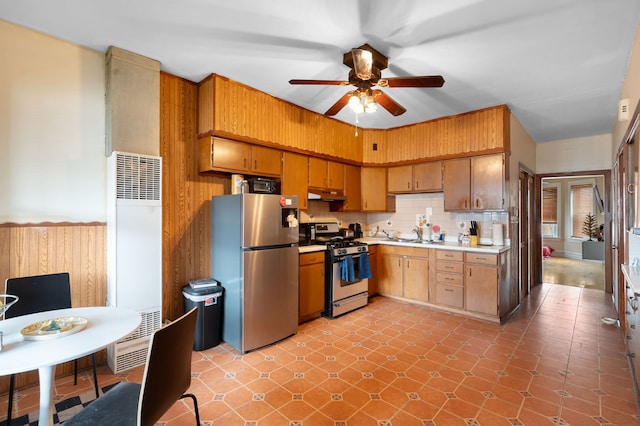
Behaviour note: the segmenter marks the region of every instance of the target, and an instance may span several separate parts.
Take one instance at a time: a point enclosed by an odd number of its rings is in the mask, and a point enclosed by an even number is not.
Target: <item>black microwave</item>
[[[277,179],[264,178],[258,177],[250,177],[247,179],[248,183],[248,189],[250,193],[258,193],[275,194],[279,193],[278,183]]]

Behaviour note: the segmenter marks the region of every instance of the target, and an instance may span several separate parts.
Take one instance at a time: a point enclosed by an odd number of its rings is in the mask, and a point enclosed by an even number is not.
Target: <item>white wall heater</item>
[[[145,364],[151,334],[162,325],[162,218],[161,195],[162,158],[115,151],[108,157],[107,210],[107,306],[132,309],[140,312],[142,319],[141,327],[129,336],[109,347],[107,351],[107,360],[110,368],[115,374]]]

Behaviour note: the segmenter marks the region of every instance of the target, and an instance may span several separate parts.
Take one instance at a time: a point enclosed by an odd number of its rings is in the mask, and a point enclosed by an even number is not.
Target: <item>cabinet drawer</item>
[[[461,274],[457,274],[442,272],[437,272],[436,279],[437,283],[441,283],[453,285],[458,285],[463,286],[464,276]]]
[[[436,259],[441,260],[459,261],[463,261],[463,257],[464,253],[460,251],[438,250],[436,252]]]
[[[497,255],[480,253],[466,252],[465,255],[465,262],[472,263],[491,265],[497,265]]]
[[[463,272],[463,263],[450,262],[446,262],[438,261],[436,264],[436,270],[441,272],[445,272],[462,274]]]
[[[324,252],[322,251],[318,251],[320,252],[315,252],[300,254],[299,259],[299,264],[300,266],[319,263],[323,263],[324,261]]]
[[[463,287],[436,283],[436,304],[449,306],[457,308],[463,308]]]

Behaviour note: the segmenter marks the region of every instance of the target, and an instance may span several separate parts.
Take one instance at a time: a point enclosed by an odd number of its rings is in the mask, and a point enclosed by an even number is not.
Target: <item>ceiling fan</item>
[[[341,86],[352,85],[357,88],[347,93],[324,113],[328,116],[335,116],[347,103],[355,112],[373,112],[379,104],[393,115],[398,116],[407,111],[399,104],[384,92],[372,87],[392,88],[401,87],[405,88],[414,87],[443,87],[444,79],[441,75],[429,76],[417,76],[381,78],[381,70],[387,68],[389,59],[367,44],[343,54],[343,64],[351,68],[348,81],[336,80],[319,80],[293,79],[288,82],[293,85],[305,84],[312,85],[337,85]]]

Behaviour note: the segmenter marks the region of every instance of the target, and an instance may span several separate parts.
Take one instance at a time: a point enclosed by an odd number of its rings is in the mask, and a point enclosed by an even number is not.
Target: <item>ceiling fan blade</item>
[[[368,80],[371,78],[372,74],[373,54],[370,51],[362,49],[352,49],[354,69],[357,77],[362,80]]]
[[[293,85],[305,84],[308,85],[335,85],[342,86],[351,84],[347,81],[335,80],[315,80],[297,79],[293,79],[288,82]]]
[[[347,92],[346,94],[342,96],[339,100],[326,111],[324,115],[329,116],[333,116],[337,114],[343,107],[347,105],[352,95],[352,92]]]
[[[390,97],[385,93],[379,90],[373,90],[372,94],[376,103],[380,105],[388,111],[394,116],[398,116],[406,112],[406,109],[399,104]]]
[[[439,75],[433,76],[424,76],[402,77],[397,77],[382,79],[378,81],[377,85],[381,87],[387,87],[391,88],[398,87],[442,87],[445,81],[443,77]]]

